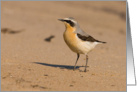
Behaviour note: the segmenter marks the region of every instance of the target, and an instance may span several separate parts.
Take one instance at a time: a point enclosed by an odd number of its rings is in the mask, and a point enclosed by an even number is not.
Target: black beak
[[[64,19],[57,19],[60,21],[64,21]]]

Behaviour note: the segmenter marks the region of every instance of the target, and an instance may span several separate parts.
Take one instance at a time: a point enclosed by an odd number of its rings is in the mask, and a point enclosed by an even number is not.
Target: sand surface
[[[75,1],[71,2],[61,2],[33,1],[1,1],[1,29],[2,27],[1,36],[1,87],[2,91],[126,91],[126,18],[126,2],[111,2],[95,2],[91,1],[87,2],[79,2]],[[65,43],[63,39],[63,33],[65,29],[64,24],[57,20],[58,18],[73,17],[79,22],[81,28],[86,32],[91,35],[95,38],[102,41],[106,41],[108,44],[101,44],[97,46],[93,51],[89,53],[88,72],[83,72],[85,63],[85,55],[81,55],[77,65],[77,70],[73,72],[73,66],[74,66],[77,55],[70,50]]]

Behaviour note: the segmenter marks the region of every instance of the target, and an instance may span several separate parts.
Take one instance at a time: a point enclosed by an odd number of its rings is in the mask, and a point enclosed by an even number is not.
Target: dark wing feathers
[[[105,43],[107,42],[103,42],[95,39],[91,36],[87,35],[89,36],[84,36],[78,33],[77,32],[77,35],[81,40],[85,41],[96,42]]]

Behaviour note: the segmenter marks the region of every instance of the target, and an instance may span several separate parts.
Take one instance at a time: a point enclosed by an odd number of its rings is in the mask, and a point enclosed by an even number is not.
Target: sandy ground
[[[63,1],[65,2],[54,2],[26,1],[18,1],[13,2],[7,1],[1,1],[1,25],[2,29],[1,34],[1,87],[2,91],[126,91],[126,18],[126,2],[111,2],[95,2],[91,1],[87,2],[76,2],[78,1],[69,2]],[[86,32],[90,34],[95,38],[102,41],[106,41],[108,43],[99,45],[90,53],[89,52],[88,72],[83,72],[85,63],[85,56],[81,55],[77,65],[77,70],[73,72],[73,66],[74,66],[77,55],[70,50],[65,43],[63,39],[63,33],[65,29],[65,25],[56,19],[60,18],[64,18],[65,17],[74,17],[79,23],[81,28]]]

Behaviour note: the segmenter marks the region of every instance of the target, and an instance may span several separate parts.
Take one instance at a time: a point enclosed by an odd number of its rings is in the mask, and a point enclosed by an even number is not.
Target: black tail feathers
[[[101,43],[105,43],[104,44],[108,42],[98,41],[97,39],[97,42]]]

